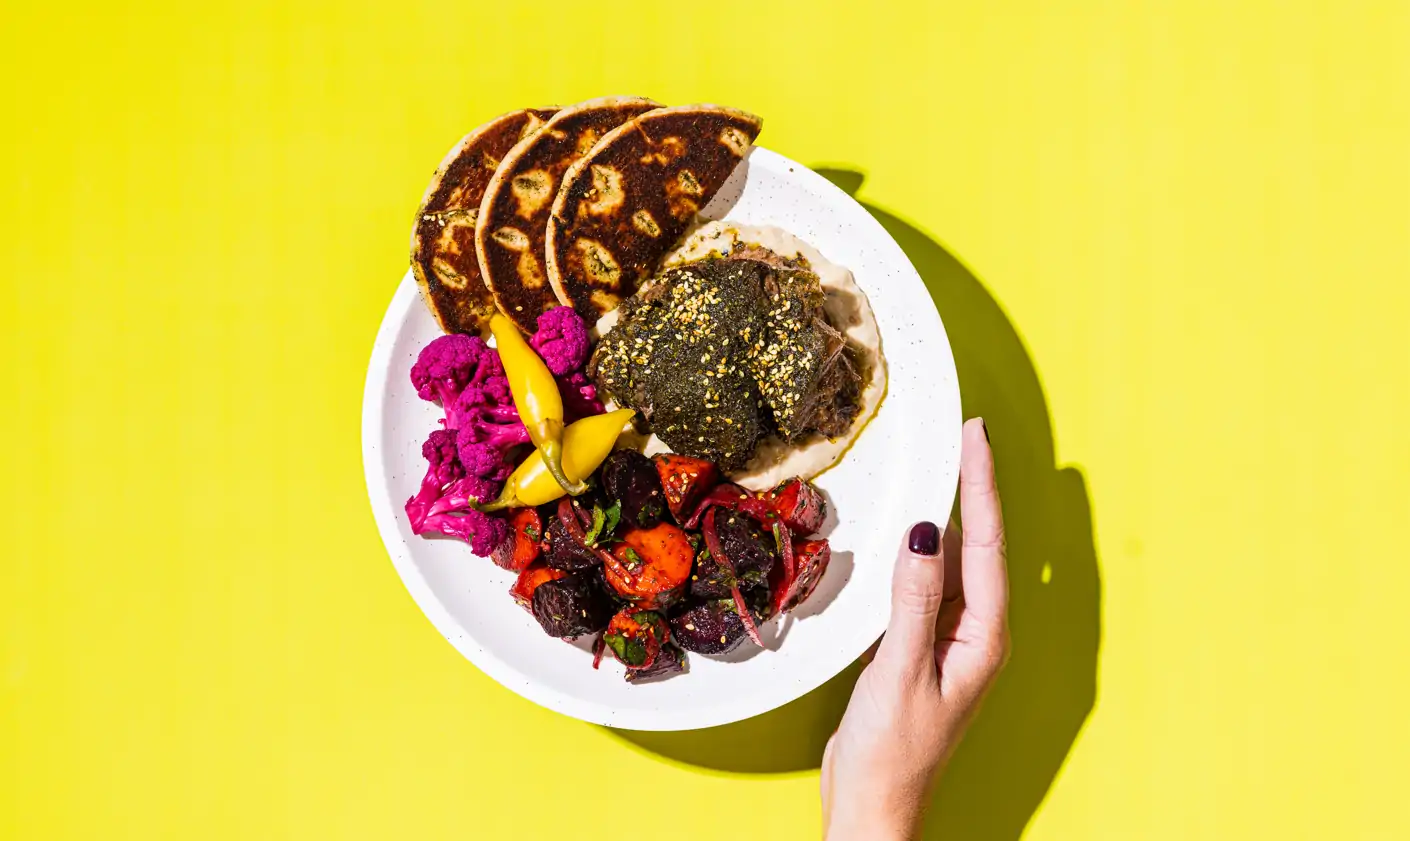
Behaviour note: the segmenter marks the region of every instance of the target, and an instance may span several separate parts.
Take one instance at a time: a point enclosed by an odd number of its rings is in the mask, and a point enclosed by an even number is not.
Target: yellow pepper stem
[[[571,484],[581,483],[599,467],[610,453],[622,430],[635,412],[627,408],[578,420],[562,431],[561,444],[553,444],[562,456],[561,468]],[[473,508],[487,512],[510,507],[542,505],[564,496],[564,487],[550,471],[544,448],[538,448],[529,454],[508,479],[499,498],[487,503],[471,502]]]
[[[584,493],[588,486],[584,481],[573,481],[565,472],[563,466],[563,425],[561,421],[553,420],[544,420],[532,427],[528,427],[531,439],[541,454],[543,461],[549,472],[567,494],[574,496]]]
[[[506,482],[499,498],[491,502],[484,503],[471,498],[468,503],[471,508],[485,513],[489,513],[511,507],[523,507],[517,496],[517,488],[513,482]]]

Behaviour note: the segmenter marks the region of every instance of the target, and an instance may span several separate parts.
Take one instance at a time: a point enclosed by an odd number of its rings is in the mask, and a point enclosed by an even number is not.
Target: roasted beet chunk
[[[614,451],[602,465],[600,474],[604,493],[621,505],[621,519],[624,524],[640,528],[650,528],[662,520],[666,513],[666,502],[660,479],[655,466],[651,460],[635,450],[626,449]]]
[[[791,611],[810,597],[825,573],[830,560],[830,547],[826,539],[791,541],[791,564],[787,558],[770,573],[771,609],[775,613]]]
[[[605,629],[613,616],[613,606],[609,597],[598,586],[594,572],[578,571],[540,585],[533,591],[532,608],[534,616],[549,635],[564,638],[573,638]]]
[[[549,567],[565,570],[585,569],[602,563],[598,555],[572,536],[562,521],[556,516],[550,520],[545,532],[545,548],[543,559]]]
[[[741,513],[720,511],[716,517],[716,527],[722,550],[733,565],[740,578],[741,589],[748,589],[763,583],[776,561],[774,538],[749,517]]]
[[[511,539],[507,541],[497,550],[498,554],[494,559],[499,566],[515,571],[522,571],[540,557],[543,534],[542,520],[538,511],[533,508],[516,508],[509,517]]]
[[[559,570],[553,569],[540,562],[531,564],[520,573],[510,592],[516,601],[526,609],[532,610],[532,598],[536,589],[544,583],[564,577],[565,573]]]
[[[796,537],[814,534],[821,528],[826,517],[826,501],[819,490],[810,483],[800,479],[791,479],[782,483],[765,495],[769,500],[774,513],[786,523]]]
[[[650,667],[638,669],[627,669],[625,679],[629,682],[637,682],[684,672],[686,661],[686,655],[681,649],[667,641],[662,647],[654,662]]]
[[[806,540],[793,543],[796,569],[796,579],[789,592],[785,593],[781,600],[781,610],[791,610],[808,599],[814,591],[825,573],[830,559],[830,546],[826,540]]]
[[[672,617],[670,623],[672,639],[687,651],[703,654],[720,654],[733,650],[747,634],[733,600],[727,594],[725,598],[698,602]]]
[[[704,599],[730,598],[734,579],[728,570],[717,562],[708,550],[703,550],[697,555],[688,590],[692,596]]]

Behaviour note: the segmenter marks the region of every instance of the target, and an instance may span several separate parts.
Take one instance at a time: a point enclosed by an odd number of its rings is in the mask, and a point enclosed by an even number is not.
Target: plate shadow
[[[1092,510],[1084,477],[1078,468],[1057,466],[1048,407],[1038,374],[1018,332],[975,275],[928,234],[895,214],[864,202],[864,206],[893,236],[918,270],[944,319],[956,360],[965,416],[983,416],[991,433],[1005,509],[1010,567],[1012,658],[937,788],[925,826],[925,839],[964,838],[970,841],[1011,841],[1021,836],[1059,772],[1095,704],[1100,640],[1101,583],[1092,532]],[[839,721],[861,666],[855,664],[817,690],[779,709],[743,722],[704,730],[664,733],[612,730],[618,737],[673,760],[710,769],[749,774],[773,774],[818,769],[824,746]],[[853,196],[865,180],[862,172],[841,168],[816,170]]]

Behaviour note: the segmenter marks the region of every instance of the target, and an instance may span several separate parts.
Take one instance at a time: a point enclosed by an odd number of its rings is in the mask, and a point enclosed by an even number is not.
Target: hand
[[[895,564],[890,623],[873,659],[860,676],[841,723],[826,749],[821,770],[825,836],[832,841],[909,839],[917,832],[933,778],[951,755],[1008,655],[1007,603],[1008,596],[1003,525],[991,451],[983,421],[975,418],[964,425],[959,496],[964,529],[962,543],[952,523],[942,540],[933,522],[913,526]]]

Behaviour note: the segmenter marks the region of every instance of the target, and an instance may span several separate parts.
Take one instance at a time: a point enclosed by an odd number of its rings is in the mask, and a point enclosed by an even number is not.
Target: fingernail
[[[981,424],[981,428],[984,434],[986,439],[986,443],[990,442],[990,437],[987,428],[987,423],[982,417],[980,420]]]
[[[919,523],[913,527],[910,533],[908,545],[911,552],[918,555],[933,556],[939,552],[940,532],[935,524],[927,521]]]

